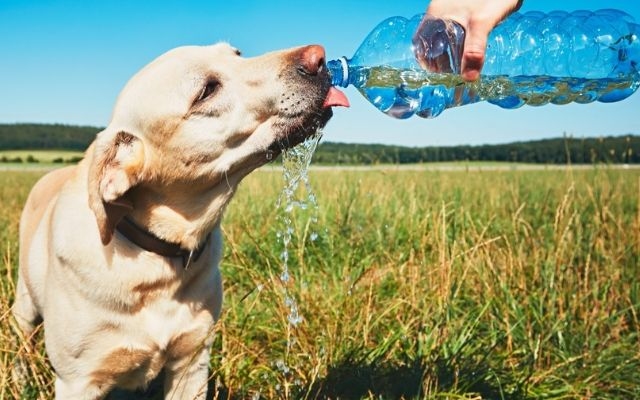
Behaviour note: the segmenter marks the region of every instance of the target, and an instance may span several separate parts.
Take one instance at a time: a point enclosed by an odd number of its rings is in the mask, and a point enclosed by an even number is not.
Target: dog
[[[249,173],[323,127],[331,117],[333,106],[349,105],[343,94],[331,86],[323,47],[316,45],[278,51],[247,59],[225,42],[209,46],[190,46],[174,49],[154,60],[131,78],[117,98],[109,125],[96,136],[79,165],[53,170],[38,181],[29,195],[20,222],[19,278],[12,312],[25,337],[30,337],[38,324],[43,323],[46,352],[55,371],[55,399],[103,399],[115,388],[130,390],[145,387],[162,369],[166,399],[205,399],[213,326],[220,315],[223,295],[222,280],[218,267],[222,254],[221,218],[240,181]]]

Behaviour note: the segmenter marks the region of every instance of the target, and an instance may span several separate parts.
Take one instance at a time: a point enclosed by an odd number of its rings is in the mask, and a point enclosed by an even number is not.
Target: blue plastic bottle
[[[430,17],[421,24],[424,15],[420,14],[410,19],[395,16],[382,22],[369,34],[351,59],[343,58],[327,62],[335,87],[353,85],[378,109],[395,118],[408,118],[415,114],[424,118],[433,118],[448,108],[484,101],[509,109],[517,108],[525,104],[532,105],[602,102],[616,102],[633,94],[640,85],[640,27],[631,16],[621,11],[610,10],[587,11],[513,14],[494,29],[489,36],[485,62],[480,79],[471,83],[463,81],[459,74],[465,31],[458,23]]]

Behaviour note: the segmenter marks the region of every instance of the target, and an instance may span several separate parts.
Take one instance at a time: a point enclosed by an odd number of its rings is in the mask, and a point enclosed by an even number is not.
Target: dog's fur
[[[322,106],[330,87],[322,47],[312,46],[271,53],[256,58],[244,58],[228,44],[177,48],[159,57],[130,79],[118,98],[108,127],[98,135],[79,165],[56,170],[43,177],[32,190],[21,218],[19,279],[13,313],[26,338],[43,319],[46,350],[56,374],[56,399],[102,399],[115,387],[128,389],[143,388],[163,369],[165,397],[173,399],[200,399],[205,397],[213,326],[221,311],[222,285],[218,264],[222,255],[220,220],[241,179],[285,148],[297,143],[329,121],[331,108]],[[204,243],[205,252],[185,270],[182,258],[165,257],[143,250],[128,240],[115,228],[124,216],[156,237],[191,251]]]

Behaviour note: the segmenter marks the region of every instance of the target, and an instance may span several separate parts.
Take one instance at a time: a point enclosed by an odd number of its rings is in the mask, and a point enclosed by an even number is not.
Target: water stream
[[[298,244],[305,240],[303,232],[296,232],[296,222],[300,216],[309,218],[307,222],[301,226],[310,226],[308,240],[313,241],[317,240],[318,205],[317,200],[309,179],[308,173],[311,160],[322,135],[320,131],[297,146],[283,151],[282,155],[284,187],[277,202],[279,226],[277,237],[282,249],[280,254],[281,266],[280,280],[282,284],[284,303],[288,312],[286,329],[287,341],[284,358],[277,361],[274,365],[283,375],[287,384],[284,389],[288,398],[290,386],[299,386],[300,382],[295,381],[290,382],[291,362],[290,355],[292,348],[296,343],[295,330],[304,320],[299,310],[297,301],[290,289],[293,282],[289,266],[296,253],[292,247],[292,239],[298,239]],[[300,258],[302,253],[298,253]]]

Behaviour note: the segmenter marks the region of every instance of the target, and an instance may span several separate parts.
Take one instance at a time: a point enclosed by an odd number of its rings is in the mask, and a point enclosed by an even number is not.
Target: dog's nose
[[[311,45],[301,49],[298,69],[301,74],[316,76],[321,71],[325,63],[325,51],[323,47],[318,45]]]

